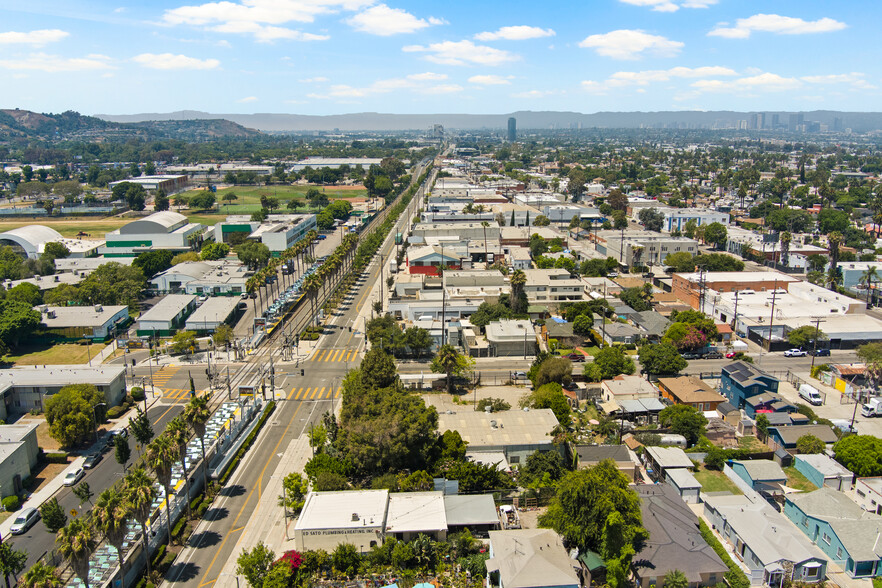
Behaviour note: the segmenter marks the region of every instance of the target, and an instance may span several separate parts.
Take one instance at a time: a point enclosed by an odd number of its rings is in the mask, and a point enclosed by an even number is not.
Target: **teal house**
[[[783,513],[834,562],[843,568],[848,575],[854,578],[870,578],[882,574],[882,540],[882,517],[866,511],[842,493],[827,486],[809,493],[787,494]]]

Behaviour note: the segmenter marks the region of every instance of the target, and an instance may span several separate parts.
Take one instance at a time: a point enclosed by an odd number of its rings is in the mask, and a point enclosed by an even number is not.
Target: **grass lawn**
[[[800,472],[795,467],[791,466],[783,469],[788,478],[787,486],[801,491],[810,492],[818,489],[814,484],[813,484]]]
[[[769,451],[769,447],[763,443],[755,436],[743,436],[738,439],[740,449],[742,449],[753,452],[765,452]]]
[[[89,217],[63,217],[59,218],[45,218],[0,222],[0,232],[28,225],[37,224],[48,226],[59,232],[63,237],[74,237],[81,231],[87,233],[93,238],[103,238],[105,234],[114,230],[133,220],[114,217],[103,218]]]
[[[89,357],[94,357],[107,346],[102,343],[91,344],[87,346],[74,343],[64,343],[50,346],[40,346],[20,347],[15,354],[9,354],[3,357],[3,361],[17,365],[47,365],[70,364],[83,364],[89,361]]]
[[[600,351],[599,347],[595,346],[582,346],[578,348],[589,355],[594,356]]]
[[[693,473],[698,482],[702,484],[702,492],[721,492],[728,491],[734,494],[742,494],[742,491],[736,486],[734,482],[730,479],[721,471],[710,470],[702,468]]]
[[[230,209],[237,205],[259,205],[261,196],[273,197],[278,198],[280,202],[285,202],[293,198],[303,199],[309,189],[314,187],[325,192],[329,199],[354,198],[365,197],[367,192],[363,186],[334,186],[272,185],[270,186],[235,186],[217,189],[216,197],[218,202],[226,208],[226,203],[223,199],[225,194],[234,193],[238,198],[231,203]],[[201,189],[197,190],[191,190],[181,193],[187,198],[205,191]]]

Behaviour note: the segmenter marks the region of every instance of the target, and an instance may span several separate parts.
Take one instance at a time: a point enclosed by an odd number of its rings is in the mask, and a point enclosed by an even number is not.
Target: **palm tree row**
[[[306,257],[314,252],[314,243],[318,233],[314,230],[307,233],[302,239],[286,250],[277,258],[272,258],[268,261],[267,265],[259,270],[246,281],[246,290],[249,294],[257,293],[262,302],[262,290],[267,288],[272,289],[273,282],[268,279],[273,276],[278,276],[281,265],[290,262],[295,262],[300,272],[304,271],[306,263]],[[282,279],[284,280],[286,274],[282,271]]]

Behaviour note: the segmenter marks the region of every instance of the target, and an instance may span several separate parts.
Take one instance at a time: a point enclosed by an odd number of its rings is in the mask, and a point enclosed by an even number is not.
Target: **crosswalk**
[[[307,361],[316,363],[325,362],[347,362],[356,359],[359,351],[348,349],[332,349],[323,349],[317,350],[313,356]]]
[[[160,388],[164,388],[167,383],[175,376],[180,369],[179,367],[166,366],[153,374],[153,382],[156,387]]]
[[[180,399],[190,399],[190,388],[187,389],[162,389],[162,398],[165,399],[179,400]],[[202,390],[197,390],[196,392],[197,396],[200,396],[206,391]]]
[[[342,392],[342,387],[338,387],[335,391],[332,386],[330,387],[300,388],[293,388],[290,393],[292,399],[301,401],[310,400],[315,400],[339,398]]]

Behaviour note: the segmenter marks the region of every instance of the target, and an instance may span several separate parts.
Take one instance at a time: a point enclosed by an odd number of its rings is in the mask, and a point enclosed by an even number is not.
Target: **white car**
[[[66,474],[63,480],[63,486],[72,486],[76,484],[81,479],[85,476],[85,472],[82,468],[78,468]]]
[[[805,357],[807,354],[807,352],[800,349],[794,349],[785,350],[784,355],[786,357]]]
[[[21,511],[14,521],[10,529],[12,534],[17,535],[25,533],[40,517],[39,511],[35,508],[26,508]]]

